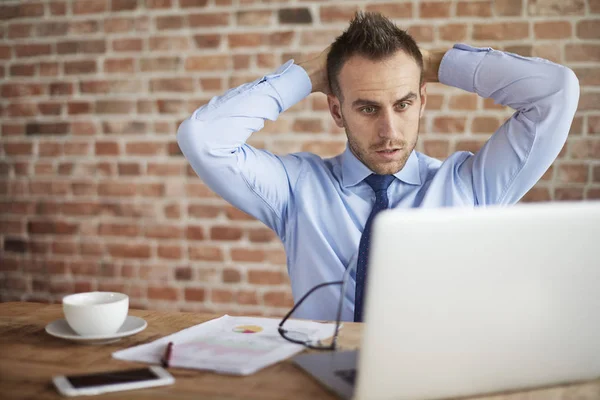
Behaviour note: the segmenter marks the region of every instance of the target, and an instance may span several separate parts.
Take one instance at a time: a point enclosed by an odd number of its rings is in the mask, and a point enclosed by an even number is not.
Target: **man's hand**
[[[330,45],[317,57],[308,61],[297,64],[305,69],[310,78],[312,86],[312,93],[317,92],[321,92],[325,94],[330,94],[331,92],[327,74],[327,56],[330,49]]]
[[[424,79],[425,82],[439,82],[438,74],[440,65],[443,57],[446,51],[428,51],[420,48],[423,58],[424,67],[423,65]]]

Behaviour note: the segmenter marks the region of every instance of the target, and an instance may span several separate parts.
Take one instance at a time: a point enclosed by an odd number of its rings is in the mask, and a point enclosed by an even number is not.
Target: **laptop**
[[[294,357],[294,362],[343,398],[370,399],[435,399],[490,394],[600,378],[600,202],[521,204],[510,207],[420,209],[395,209],[381,212],[374,222],[368,281],[365,303],[365,324],[359,353],[345,351],[309,353]]]

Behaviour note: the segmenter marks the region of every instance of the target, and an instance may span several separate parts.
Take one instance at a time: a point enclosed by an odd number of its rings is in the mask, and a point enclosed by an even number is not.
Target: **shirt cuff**
[[[267,81],[275,90],[278,94],[281,100],[282,112],[294,105],[309,95],[312,90],[312,85],[309,76],[303,68],[295,64],[293,60],[289,60],[273,73],[265,77]]]
[[[475,83],[475,74],[478,66],[492,48],[477,48],[462,44],[457,44],[443,56],[440,66],[438,76],[440,83],[462,89],[471,92],[476,92]]]

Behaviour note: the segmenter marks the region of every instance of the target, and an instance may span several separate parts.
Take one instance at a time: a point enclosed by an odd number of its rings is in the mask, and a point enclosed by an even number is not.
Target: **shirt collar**
[[[373,172],[359,160],[355,156],[347,145],[342,157],[342,183],[344,187],[354,186],[362,181]],[[403,182],[413,185],[420,185],[421,181],[419,167],[419,161],[415,151],[413,149],[404,167],[398,172],[394,176]]]

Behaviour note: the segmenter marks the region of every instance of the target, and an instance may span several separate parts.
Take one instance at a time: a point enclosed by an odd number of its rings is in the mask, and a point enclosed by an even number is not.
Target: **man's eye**
[[[363,107],[361,110],[361,112],[367,114],[371,114],[375,113],[376,110],[375,107],[370,107],[371,106],[367,107]]]
[[[404,110],[408,108],[409,104],[407,103],[401,103],[397,106],[400,110]]]

